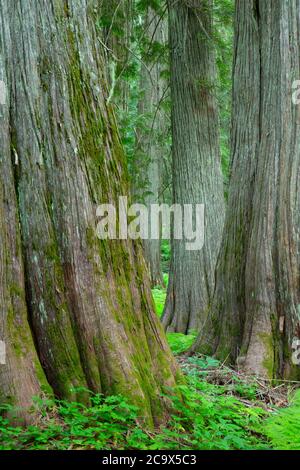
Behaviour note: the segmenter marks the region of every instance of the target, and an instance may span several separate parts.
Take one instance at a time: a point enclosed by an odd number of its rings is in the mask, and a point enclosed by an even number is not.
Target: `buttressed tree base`
[[[50,388],[57,397],[84,401],[89,399],[81,387],[106,394],[122,393],[140,407],[141,417],[151,422],[159,421],[167,409],[161,394],[165,386],[175,386],[176,367],[154,311],[141,246],[130,241],[112,241],[98,240],[95,231],[97,203],[115,201],[118,195],[127,193],[128,187],[124,157],[112,108],[106,102],[108,95],[102,54],[95,21],[96,1],[42,2],[3,0],[0,7],[0,72],[8,88],[6,104],[1,107],[0,170],[0,241],[1,276],[0,291],[1,335],[7,342],[6,365],[0,366],[0,393],[2,402],[9,400],[25,410],[34,396]]]

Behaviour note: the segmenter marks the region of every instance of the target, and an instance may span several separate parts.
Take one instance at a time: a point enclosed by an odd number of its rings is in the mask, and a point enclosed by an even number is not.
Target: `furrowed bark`
[[[299,196],[299,169],[300,153],[299,106],[292,102],[292,83],[298,77],[300,52],[298,36],[300,24],[300,1],[256,1],[246,2],[239,0],[236,4],[232,138],[232,166],[228,206],[221,252],[216,273],[216,288],[212,308],[206,326],[193,349],[205,351],[232,362],[237,361],[241,369],[270,377],[299,377],[299,371],[292,359],[292,340],[299,338]]]
[[[27,318],[28,313],[25,295],[25,284],[17,203],[17,197],[15,187],[12,160],[10,130],[9,124],[10,120],[10,95],[6,86],[6,92],[5,101],[0,104],[0,339],[5,345],[5,353],[0,366],[0,403],[5,402],[18,408],[18,415],[28,421],[27,409],[32,404],[32,397],[40,395],[43,385],[47,388],[47,383],[36,353]],[[9,72],[3,53],[4,49],[11,53],[12,44],[9,31],[2,19],[7,16],[8,11],[5,5],[0,11],[0,22],[5,33],[5,38],[1,36],[0,49],[0,79],[7,85],[10,79]]]
[[[213,294],[214,280],[214,271],[220,244],[224,217],[224,200],[219,147],[219,122],[214,89],[216,76],[212,34],[212,14],[210,1],[180,2],[169,0],[169,21],[171,72],[173,178],[173,201],[178,204],[205,204],[205,243],[201,251],[186,251],[186,240],[172,240],[172,252],[167,300],[162,320],[164,326],[167,330],[185,333],[191,330],[200,330]]]
[[[99,7],[99,1],[74,0],[67,2],[28,1],[1,2],[0,42],[4,45],[10,36],[13,47],[9,50],[3,48],[4,62],[9,65],[10,113],[6,111],[3,122],[10,135],[10,149],[5,149],[14,157],[9,170],[15,174],[11,186],[17,188],[16,221],[19,213],[25,274],[27,310],[39,359],[48,381],[56,395],[62,398],[87,400],[85,393],[77,389],[83,387],[106,394],[122,393],[140,407],[141,415],[150,422],[157,422],[167,409],[160,394],[164,387],[174,385],[177,370],[154,312],[141,247],[128,240],[99,240],[96,236],[96,207],[101,203],[117,203],[119,195],[126,195],[128,191],[124,154],[120,142],[112,107],[106,103],[108,98],[102,47],[98,39],[95,25]],[[21,285],[22,296],[25,297],[25,287]],[[10,267],[9,258],[4,265]],[[31,344],[32,356],[36,354]]]
[[[143,118],[143,126],[137,131],[138,139],[136,152],[137,156],[136,166],[140,168],[134,180],[136,191],[135,197],[143,196],[145,192],[147,193],[143,200],[149,209],[152,204],[159,204],[161,199],[162,177],[162,171],[163,161],[167,147],[165,142],[167,138],[166,131],[169,117],[164,110],[162,105],[163,101],[166,97],[166,92],[168,85],[166,81],[161,75],[163,68],[162,57],[152,59],[147,54],[142,59],[140,78],[140,86],[141,96],[139,104],[139,113]],[[160,261],[161,255],[161,240],[150,239],[144,240],[145,258],[149,269],[152,286],[160,285],[164,284]],[[156,42],[163,46],[167,41],[167,28],[166,19],[161,16],[149,7],[145,20],[145,34],[149,43]],[[152,228],[149,225],[149,234]]]

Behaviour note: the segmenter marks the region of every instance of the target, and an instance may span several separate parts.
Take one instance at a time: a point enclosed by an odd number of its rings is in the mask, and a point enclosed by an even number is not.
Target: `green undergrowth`
[[[257,449],[268,448],[267,441],[260,428],[266,412],[260,407],[247,407],[233,396],[228,396],[225,388],[209,384],[194,372],[187,374],[186,384],[178,387],[183,399],[169,397],[172,403],[170,420],[155,431],[144,429],[138,409],[130,404],[121,396],[105,397],[91,394],[91,406],[85,406],[79,403],[54,400],[35,400],[35,408],[40,417],[37,423],[26,428],[13,426],[6,418],[0,417],[0,450],[21,449],[44,450],[51,449],[164,449],[219,449],[223,450],[238,449]]]
[[[170,419],[156,430],[146,429],[137,407],[133,406],[122,396],[105,396],[90,393],[91,404],[87,406],[76,402],[70,402],[51,399],[35,399],[33,411],[38,418],[35,424],[26,428],[15,426],[4,416],[0,417],[0,450],[26,450],[105,449],[141,449],[154,450],[158,449],[183,450],[231,450],[280,449],[300,449],[299,437],[300,407],[300,391],[295,397],[290,407],[278,410],[265,407],[257,398],[257,391],[253,382],[245,383],[238,378],[229,384],[217,385],[209,382],[208,378],[214,368],[217,373],[221,364],[212,357],[191,357],[179,360],[186,376],[186,383],[178,387],[180,394],[170,394],[166,389],[165,394],[171,402]],[[14,412],[10,406],[2,407],[2,411]]]
[[[169,270],[171,254],[171,250],[170,241],[168,240],[162,240],[161,243],[161,265],[163,272],[168,272]]]
[[[157,315],[159,316],[159,319],[162,315],[166,298],[166,288],[164,287],[158,286],[152,289],[152,293],[155,305]]]
[[[293,450],[300,449],[300,391],[296,393],[290,407],[278,410],[274,409],[270,417],[265,411],[260,415],[259,407],[257,408],[259,419],[264,415],[264,419],[261,419],[261,423],[258,429],[263,437],[257,448],[268,446],[266,442],[267,439],[270,448],[289,450]],[[207,373],[207,370],[220,367],[216,359],[209,357],[205,358],[191,357],[185,361],[184,369],[186,374],[190,377],[195,373],[194,365],[196,365],[198,370],[197,374],[201,384],[201,388],[215,396],[225,392],[224,387],[209,384],[205,381]],[[238,397],[244,398],[255,403],[257,399],[257,391],[255,382],[245,382],[232,375],[233,384],[227,387],[227,392],[231,393]],[[167,338],[172,351],[176,355],[180,355],[189,349],[193,342],[196,336],[196,331],[191,334],[187,335],[179,333],[168,333]],[[161,318],[166,297],[166,288],[162,287],[157,287],[152,290],[157,314]]]
[[[167,339],[172,351],[175,356],[183,353],[189,349],[192,345],[196,337],[196,332],[192,332],[191,334],[185,335],[181,333],[167,333]]]
[[[194,341],[196,337],[196,332],[192,332],[187,335],[180,333],[167,333],[167,338],[172,351],[176,355],[180,354],[184,352],[190,348]],[[168,274],[163,274],[165,286],[158,286],[152,289],[152,292],[155,305],[156,312],[159,317],[163,316],[162,315],[166,298],[166,287],[168,283]]]
[[[154,301],[156,313],[160,319],[163,313],[164,307],[166,301],[168,280],[168,275],[167,273],[163,273],[163,277],[164,285],[162,286],[156,286],[152,289],[152,293]]]
[[[264,431],[271,441],[274,448],[282,450],[300,450],[300,389],[295,394],[290,406],[276,411],[266,422],[264,426]]]
[[[47,398],[34,400],[33,413],[35,423],[25,428],[13,425],[13,408],[9,405],[0,407],[0,450],[44,450],[89,449],[108,450],[112,449],[181,450],[234,450],[279,449],[300,449],[300,392],[296,393],[295,397],[290,407],[279,410],[260,401],[256,382],[239,376],[226,369],[214,358],[201,356],[183,357],[178,355],[178,360],[186,377],[185,384],[178,386],[180,393],[175,394],[166,389],[165,393],[171,405],[169,420],[156,429],[146,429],[138,408],[130,404],[127,399],[120,395],[107,397],[86,391],[90,394],[90,405]],[[173,333],[168,335],[168,340],[172,350],[177,355],[189,348],[195,335],[184,335]],[[210,378],[221,371],[231,379],[213,383]],[[11,420],[5,417],[7,412],[11,416]]]

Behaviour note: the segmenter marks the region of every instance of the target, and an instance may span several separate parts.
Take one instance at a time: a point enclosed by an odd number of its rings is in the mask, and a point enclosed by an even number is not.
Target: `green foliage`
[[[220,140],[222,163],[222,169],[226,186],[228,181],[228,177],[230,154],[230,145],[229,141],[231,114],[231,101],[233,46],[233,28],[234,0],[221,0],[213,3],[214,27],[214,44],[216,51],[216,59],[218,74],[218,85],[217,96],[220,113]],[[227,194],[227,189],[225,186],[225,194]]]
[[[203,375],[204,378],[207,374],[207,371],[211,369],[218,368],[220,365],[220,361],[212,357],[206,356],[202,356],[200,357],[196,356],[192,356],[188,358],[186,362],[185,367],[187,367],[186,372],[190,374],[192,373],[190,370],[189,366],[196,367],[197,369],[196,373],[199,374],[201,373],[199,372],[200,370]]]
[[[168,333],[167,336],[168,342],[171,348],[172,352],[176,355],[180,354],[186,351],[190,348],[196,337],[197,333],[192,331],[189,335],[185,335],[181,333]],[[152,293],[155,305],[156,312],[159,317],[163,316],[162,315],[166,299],[166,287],[157,286],[152,289]],[[162,253],[165,249],[168,257],[170,252],[170,247],[169,243],[165,244],[162,244]],[[167,287],[168,281],[168,274],[164,273],[163,275],[165,284]]]
[[[106,47],[105,51],[110,65],[109,69],[111,101],[114,105],[120,134],[127,158],[128,172],[132,183],[133,197],[143,203],[151,188],[146,169],[150,161],[145,142],[150,140],[159,146],[164,178],[168,178],[167,184],[162,182],[162,196],[170,184],[170,170],[165,168],[170,166],[170,151],[171,139],[169,126],[170,102],[167,82],[157,109],[144,110],[142,106],[147,85],[141,77],[145,70],[150,74],[154,64],[159,64],[161,77],[169,78],[169,52],[167,44],[157,41],[152,35],[152,25],[148,17],[149,8],[156,13],[156,21],[166,21],[166,2],[162,0],[137,0],[122,2],[105,2],[96,23],[97,30],[100,32]],[[160,114],[165,114],[166,125],[163,130],[154,125]]]
[[[259,394],[258,391],[256,382],[244,378],[242,374],[241,376],[232,373],[232,370],[222,365],[220,361],[212,357],[206,356],[191,356],[186,359],[183,369],[190,375],[196,373],[204,380],[209,379],[209,375],[212,370],[218,370],[222,369],[224,373],[224,381],[229,383],[224,387],[223,390],[233,394],[238,397],[245,398],[249,400],[257,400]]]
[[[160,14],[162,13],[165,2],[162,0],[137,0],[136,3],[137,11],[141,14],[146,12],[149,7],[150,7],[155,11]]]
[[[76,448],[77,449],[108,449],[113,447],[116,441],[121,448],[125,443],[127,429],[134,425],[137,418],[137,408],[128,404],[122,396],[112,396],[105,398],[101,395],[91,395],[91,405],[87,407],[80,403],[54,400],[35,400],[35,408],[38,408],[42,418],[38,425],[32,425],[25,428],[12,426],[7,418],[0,417],[0,450],[21,449],[43,450],[52,449],[59,450]],[[5,411],[12,411],[12,408],[7,406]]]
[[[141,411],[121,395],[106,397],[82,389],[77,391],[86,393],[90,396],[89,405],[52,399],[35,399],[33,407],[34,424],[24,427],[13,425],[16,410],[10,405],[0,406],[0,450],[85,449],[193,449],[197,450],[266,449],[272,447],[279,449],[300,449],[300,391],[296,395],[290,407],[278,411],[271,416],[257,405],[257,388],[255,383],[247,382],[233,375],[230,382],[219,386],[208,381],[212,370],[220,368],[221,364],[215,358],[194,356],[186,359],[182,365],[186,378],[185,384],[177,387],[179,393],[175,394],[170,390],[165,390],[165,396],[169,399],[171,407],[169,421],[156,430],[145,428]],[[108,1],[96,23],[96,27],[103,37],[114,74],[110,81],[116,85],[112,95],[112,101],[115,105],[121,138],[126,151],[129,172],[133,178],[149,157],[139,149],[139,134],[166,144],[161,156],[163,163],[163,191],[170,187],[170,125],[166,129],[167,135],[153,134],[154,113],[141,113],[139,107],[143,94],[140,79],[141,68],[145,65],[149,67],[156,62],[162,66],[161,76],[169,80],[168,47],[145,35],[146,14],[149,6],[161,17],[166,14],[166,2],[162,0],[135,0],[130,12],[123,8],[124,4],[117,2],[112,6]],[[214,26],[213,39],[218,70],[218,80],[216,84],[198,82],[200,87],[209,87],[216,92],[220,110],[222,167],[225,180],[227,180],[230,154],[229,145],[229,136],[231,105],[231,77],[233,42],[233,0],[221,0],[214,3]],[[177,333],[167,333],[167,339],[174,354],[179,355],[189,349],[196,336],[196,332],[188,335]],[[158,317],[162,315],[166,297],[166,287],[157,287],[152,290]],[[163,272],[168,272],[170,259],[170,242],[163,239],[161,246]],[[170,98],[167,87],[166,92],[159,107],[168,117],[170,113]],[[147,182],[140,179],[144,195],[147,194]],[[168,275],[164,273],[164,281],[167,286]],[[122,105],[126,94],[126,106]]]
[[[55,400],[36,400],[35,406],[39,411],[41,417],[38,423],[24,428],[13,426],[7,418],[0,417],[0,450],[25,449],[39,450],[90,449],[217,449],[223,450],[236,449],[255,449],[268,448],[261,425],[265,412],[259,407],[247,407],[232,396],[226,395],[226,388],[204,382],[198,374],[192,373],[187,376],[186,384],[178,387],[178,395],[171,392],[167,395],[171,403],[171,415],[167,425],[162,425],[157,431],[145,430],[137,408],[131,405],[122,396],[112,396],[105,398],[101,395],[91,394],[91,403],[89,407],[78,403]]]
[[[165,288],[158,286],[152,289],[152,293],[155,305],[157,315],[160,317],[162,316],[163,311],[166,298],[166,292]]]
[[[166,287],[168,284],[168,274],[164,273],[163,272],[163,276],[164,286],[157,286],[152,289],[152,293],[155,305],[156,312],[159,317],[163,316],[162,315],[166,299]]]
[[[213,385],[201,380],[196,376],[188,376],[187,385],[179,387],[184,398],[181,402],[177,397],[172,400],[177,413],[172,416],[174,424],[172,429],[165,429],[162,436],[161,447],[165,449],[165,445],[173,439],[173,443],[168,447],[173,449],[218,450],[228,450],[241,449],[246,450],[267,448],[268,446],[264,437],[259,431],[262,420],[265,414],[264,410],[258,407],[247,407],[232,396],[225,395],[221,387]]]
[[[295,395],[290,407],[278,411],[270,418],[266,422],[263,427],[266,434],[270,439],[274,448],[282,450],[300,450],[300,390],[298,390]]]
[[[161,241],[161,262],[162,270],[165,274],[166,273],[169,271],[169,267],[171,254],[171,248],[170,241],[166,239],[165,239]]]
[[[168,342],[174,355],[178,355],[181,354],[189,349],[192,345],[198,333],[194,332],[187,335],[180,333],[168,333],[167,336]]]
[[[243,382],[236,379],[235,389],[235,393],[247,399],[251,400],[255,400],[257,396],[257,388],[256,384],[252,383],[243,383]]]
[[[164,143],[161,154],[162,164],[162,187],[161,198],[168,202],[171,197],[169,189],[171,185],[171,132],[169,120],[171,103],[167,85],[164,96],[159,106],[160,111],[164,113],[167,125],[163,135],[153,128],[153,122],[156,118],[157,113],[143,113],[139,105],[143,98],[143,86],[140,80],[141,69],[146,65],[150,70],[155,63],[159,63],[161,67],[161,76],[165,78],[168,84],[170,74],[168,45],[160,43],[148,35],[147,14],[149,7],[156,12],[157,18],[161,20],[167,17],[166,1],[161,0],[136,0],[127,4],[122,2],[105,3],[100,15],[96,23],[97,29],[104,34],[104,42],[109,47],[108,58],[115,66],[115,74],[116,86],[113,92],[112,102],[114,103],[121,137],[127,157],[129,174],[134,184],[134,191],[143,199],[150,183],[145,179],[145,174],[143,170],[148,163],[148,156],[139,143],[140,135],[160,144]],[[216,58],[218,77],[216,84],[210,84],[216,91],[220,115],[220,139],[222,162],[222,168],[226,184],[228,180],[228,174],[230,154],[229,141],[231,105],[231,84],[233,40],[233,20],[234,4],[233,0],[221,0],[213,3],[213,13],[214,25],[212,43],[216,53]]]

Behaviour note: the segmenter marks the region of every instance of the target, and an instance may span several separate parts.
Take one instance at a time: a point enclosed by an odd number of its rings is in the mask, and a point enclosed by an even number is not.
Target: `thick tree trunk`
[[[99,9],[98,1],[75,0],[64,2],[2,0],[0,7],[0,66],[9,90],[7,104],[1,107],[0,145],[1,153],[0,248],[1,272],[0,295],[0,339],[4,338],[7,345],[7,365],[0,365],[0,382],[1,402],[13,397],[18,404],[28,404],[32,395],[38,394],[45,375],[56,396],[67,398],[86,399],[73,388],[82,386],[107,394],[121,393],[140,406],[141,414],[150,422],[165,412],[165,405],[159,395],[165,385],[174,385],[175,365],[154,313],[141,247],[129,241],[106,241],[97,239],[95,214],[97,205],[104,202],[116,203],[118,196],[127,193],[125,162],[112,109],[106,102],[107,94],[102,51],[95,29],[95,16]]]
[[[5,365],[0,362],[0,404],[13,397],[14,404],[18,407],[25,408],[31,404],[32,396],[37,395],[41,392],[41,386],[47,383],[34,347],[30,329],[27,319],[27,309],[25,295],[25,285],[20,233],[18,207],[11,156],[9,105],[8,106],[9,96],[6,95],[6,100],[4,104],[0,103],[0,340],[5,343],[5,353],[3,359]],[[8,65],[3,55],[4,48],[10,51],[12,46],[8,25],[2,21],[7,12],[7,8],[3,5],[0,18],[1,27],[6,34],[1,36],[0,49],[0,79],[7,85],[9,81]],[[25,419],[26,414],[22,413]]]
[[[171,57],[171,77],[173,160],[173,184],[174,202],[181,204],[205,204],[205,241],[203,249],[198,251],[186,251],[185,241],[172,240],[172,253],[167,301],[163,316],[163,324],[168,330],[186,333],[190,330],[201,328],[213,293],[214,279],[214,271],[220,244],[224,215],[224,201],[219,146],[219,126],[214,87],[216,83],[215,62],[212,35],[212,12],[210,0],[199,0],[192,2],[185,0],[181,2],[169,0],[169,26]]]
[[[299,107],[292,103],[292,84],[299,74],[300,47],[299,43],[300,13],[300,4],[298,0],[270,0],[250,1],[238,0],[236,4],[233,104],[232,147],[232,164],[228,208],[221,251],[217,269],[216,284],[213,306],[205,327],[194,348],[216,353],[219,357],[237,362],[243,369],[267,376],[299,376],[299,369],[292,364],[291,353],[293,338],[299,338],[300,325],[299,308],[300,303],[299,276],[300,259],[299,232],[300,221],[299,178],[300,146]]]
[[[139,114],[143,117],[142,121],[143,125],[138,131],[137,153],[140,164],[140,169],[135,178],[136,188],[137,186],[136,196],[138,197],[146,192],[145,202],[148,207],[152,204],[158,204],[160,201],[161,183],[161,176],[164,154],[167,148],[165,142],[167,139],[166,132],[169,117],[164,110],[162,104],[166,96],[166,92],[168,85],[161,75],[164,66],[162,62],[162,57],[152,59],[145,54],[141,68],[140,86],[141,96],[139,104]],[[152,286],[159,285],[163,285],[163,279],[161,267],[161,259],[160,240],[150,240],[144,240],[145,254],[145,258],[149,268]],[[155,11],[149,8],[145,20],[145,34],[149,43],[156,42],[163,46],[167,43],[167,24],[165,19],[160,17]]]

